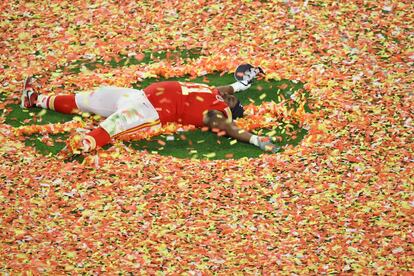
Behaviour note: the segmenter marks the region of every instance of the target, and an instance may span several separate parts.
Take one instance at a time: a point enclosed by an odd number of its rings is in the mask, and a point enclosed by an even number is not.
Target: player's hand
[[[89,152],[94,149],[94,147],[91,142],[91,137],[82,133],[75,133],[77,134],[73,135],[67,140],[65,149],[74,154],[78,154],[85,153]]]
[[[280,149],[281,148],[272,143],[271,138],[269,137],[259,137],[258,142],[258,144],[259,148],[263,150],[263,151],[275,153],[279,151]]]
[[[242,81],[238,81],[234,83],[229,86],[233,87],[233,90],[235,93],[246,90],[251,87],[251,83],[246,84]]]

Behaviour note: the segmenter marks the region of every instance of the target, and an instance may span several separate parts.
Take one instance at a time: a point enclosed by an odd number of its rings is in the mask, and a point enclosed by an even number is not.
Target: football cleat
[[[35,90],[32,83],[32,79],[31,77],[27,77],[24,82],[21,98],[21,107],[24,108],[30,108],[35,106],[38,96],[38,94]]]
[[[235,72],[234,75],[235,79],[240,82],[244,85],[246,86],[251,84],[257,76],[261,74],[263,75],[265,74],[261,67],[255,67],[249,64],[242,64],[237,67]]]

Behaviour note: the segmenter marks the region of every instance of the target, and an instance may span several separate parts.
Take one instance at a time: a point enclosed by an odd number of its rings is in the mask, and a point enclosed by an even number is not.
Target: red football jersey
[[[207,86],[209,85],[195,83],[172,81],[166,81],[164,82],[154,83],[143,89],[147,97],[157,111],[162,124],[169,122],[177,122],[186,125],[193,125],[199,127],[204,125],[203,120],[204,113],[210,110],[217,110],[222,112],[227,118],[231,118],[231,110],[227,104],[219,94],[218,89]]]

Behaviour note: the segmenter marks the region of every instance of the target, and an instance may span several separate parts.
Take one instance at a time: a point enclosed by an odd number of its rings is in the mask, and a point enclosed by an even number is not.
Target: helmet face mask
[[[265,73],[261,67],[255,67],[250,64],[246,63],[247,64],[242,64],[237,67],[235,72],[234,73],[234,78],[245,85],[252,84],[254,80],[257,76],[263,76],[266,74]]]

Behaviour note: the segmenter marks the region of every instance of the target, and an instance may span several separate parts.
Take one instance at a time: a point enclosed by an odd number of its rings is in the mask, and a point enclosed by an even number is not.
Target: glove
[[[281,148],[272,143],[270,138],[268,137],[260,137],[259,140],[259,147],[264,151],[275,153],[279,151],[280,149]]]
[[[238,92],[246,90],[251,87],[251,83],[246,83],[246,84],[242,81],[238,81],[230,85],[233,88],[234,92]]]
[[[90,152],[96,148],[96,144],[95,140],[92,136],[86,135],[82,133],[78,133],[74,135],[73,135],[67,140],[65,149],[72,153],[73,154],[78,154]]]
[[[279,151],[280,149],[281,148],[277,146],[271,142],[271,138],[269,137],[260,137],[256,135],[252,135],[252,136],[250,139],[250,143],[255,145],[264,151],[269,152],[275,153]]]
[[[266,139],[259,139],[259,148],[263,150],[264,151],[268,151],[274,153],[278,152],[280,149],[281,148],[277,146],[271,142],[269,137],[261,137]]]

